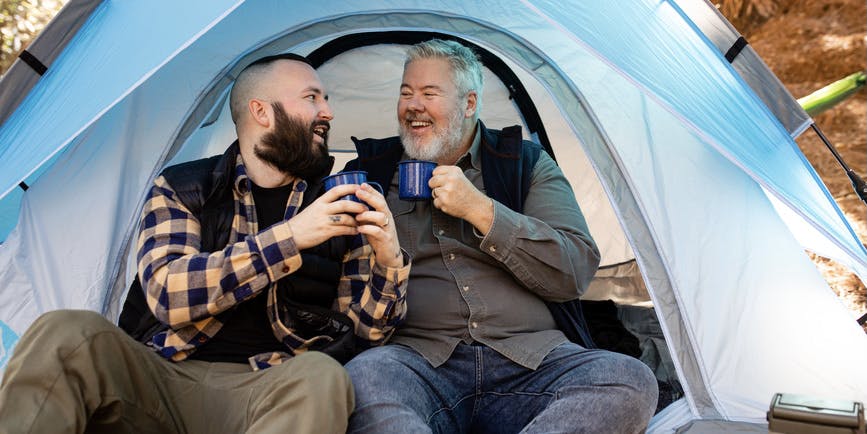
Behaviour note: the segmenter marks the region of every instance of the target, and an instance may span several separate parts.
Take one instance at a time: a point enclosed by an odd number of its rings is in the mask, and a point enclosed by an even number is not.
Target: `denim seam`
[[[472,426],[480,409],[480,398],[482,395],[483,367],[484,369],[483,360],[482,347],[475,347],[474,349],[476,361],[475,384],[475,396],[472,413],[470,419],[470,426]]]
[[[453,405],[446,407],[442,407],[433,412],[426,420],[426,424],[430,425],[435,416],[436,416],[443,412],[448,411],[452,411],[460,405],[464,401],[468,399],[476,398],[476,393],[464,396],[457,400]]]
[[[519,395],[528,396],[547,396],[552,397],[555,399],[560,399],[559,392],[497,392],[491,391],[489,392],[485,392],[480,395],[508,396],[515,396]]]

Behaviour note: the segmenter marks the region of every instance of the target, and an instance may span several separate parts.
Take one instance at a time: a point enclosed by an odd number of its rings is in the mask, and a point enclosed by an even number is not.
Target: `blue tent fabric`
[[[683,13],[674,4],[666,3],[636,5],[627,9],[616,3],[594,5],[593,14],[567,13],[557,2],[542,2],[536,6],[548,17],[558,16],[560,25],[566,27],[585,44],[646,90],[648,97],[653,98],[690,126],[712,146],[814,224],[816,228],[835,240],[855,257],[863,256],[867,253],[815,171],[779,122],[755,94],[741,91],[746,85],[732,68],[720,68],[722,56],[701,33],[696,33],[689,20],[679,19]],[[602,27],[598,25],[596,13],[620,18]],[[646,29],[640,37],[633,37],[630,30],[639,27]],[[867,272],[867,263],[858,263],[859,270]],[[721,122],[721,118],[737,122]],[[630,35],[627,39],[616,35]]]
[[[134,254],[138,211],[150,181],[167,165],[218,153],[235,137],[225,100],[235,75],[253,58],[285,51],[307,54],[333,39],[370,32],[399,31],[440,32],[479,45],[500,58],[523,83],[538,110],[558,162],[571,183],[607,266],[632,262],[658,316],[685,397],[656,416],[648,432],[668,432],[692,419],[737,420],[762,423],[771,394],[794,384],[802,393],[844,395],[867,400],[867,372],[842,360],[867,359],[867,340],[805,254],[804,248],[831,252],[862,276],[867,275],[867,254],[828,192],[790,137],[804,122],[794,113],[789,127],[779,121],[780,108],[794,104],[792,96],[773,86],[756,92],[755,75],[770,83],[774,75],[748,55],[728,64],[716,40],[702,31],[726,25],[709,12],[696,21],[693,12],[714,7],[701,0],[636,0],[628,2],[478,1],[445,0],[436,4],[409,0],[381,2],[256,2],[205,0],[188,2],[105,2],[89,8],[77,33],[0,129],[0,193],[18,222],[0,246],[0,319],[10,333],[1,334],[5,351],[40,313],[59,308],[90,308],[114,320],[136,268]],[[376,45],[340,53],[318,68],[335,110],[330,142],[335,157],[351,159],[349,138],[394,136],[394,106],[402,65],[402,46]],[[493,129],[524,122],[503,84],[487,72],[482,117]],[[25,178],[31,188],[23,194],[16,185]]]
[[[52,66],[0,130],[0,159],[3,163],[3,169],[0,173],[0,197],[5,196],[34,171],[69,144],[73,138],[174,54],[183,48],[201,31],[211,26],[238,5],[237,0],[217,0],[213,1],[169,2],[132,2],[104,3],[97,8]],[[50,128],[35,128],[31,121],[37,114],[54,119]],[[76,75],[67,74],[71,70],[78,70]],[[67,94],[63,99],[56,98],[60,94]],[[125,57],[123,53],[135,53]]]

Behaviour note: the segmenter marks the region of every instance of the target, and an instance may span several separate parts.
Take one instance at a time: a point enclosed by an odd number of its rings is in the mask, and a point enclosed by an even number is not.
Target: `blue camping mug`
[[[382,194],[383,190],[379,183],[371,181],[367,181],[367,171],[347,171],[334,174],[324,178],[322,181],[327,191],[336,186],[347,184],[356,184],[360,185],[366,183],[374,187]],[[341,197],[340,200],[349,200],[361,203],[365,203],[353,194]]]
[[[429,183],[433,170],[437,167],[437,163],[429,161],[419,160],[404,160],[399,163],[399,199],[409,201],[415,201],[430,200],[432,197],[432,193]]]

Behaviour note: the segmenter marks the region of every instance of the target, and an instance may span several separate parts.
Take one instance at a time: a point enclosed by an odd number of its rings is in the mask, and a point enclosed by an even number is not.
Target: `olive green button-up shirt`
[[[401,245],[412,255],[413,263],[407,289],[407,315],[390,342],[407,345],[419,352],[434,366],[443,365],[459,342],[485,344],[520,365],[534,370],[552,349],[568,339],[558,330],[544,300],[560,302],[578,298],[586,289],[596,270],[599,254],[570,186],[560,169],[546,153],[542,152],[533,172],[530,189],[524,204],[524,214],[520,214],[495,201],[493,224],[488,234],[479,238],[468,222],[452,217],[433,207],[430,201],[409,202],[398,199],[398,174],[393,177],[387,199],[396,223]],[[468,153],[457,162],[466,176],[480,191],[484,191],[480,155],[480,135],[477,127],[475,140]]]

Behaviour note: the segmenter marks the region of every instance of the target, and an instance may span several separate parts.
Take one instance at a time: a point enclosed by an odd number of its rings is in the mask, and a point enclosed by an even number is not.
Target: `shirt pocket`
[[[416,207],[416,202],[400,200],[396,198],[393,200],[387,200],[388,204],[391,211],[401,247],[407,251],[413,257],[418,250],[417,240],[418,230],[418,225],[417,218],[414,218],[412,214]]]

